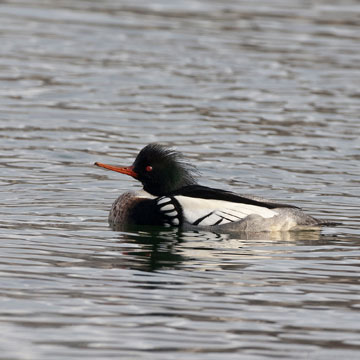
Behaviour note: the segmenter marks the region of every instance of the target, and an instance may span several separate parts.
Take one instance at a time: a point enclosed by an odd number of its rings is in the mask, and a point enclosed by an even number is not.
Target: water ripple
[[[359,207],[359,60],[359,7],[356,1],[336,3],[273,0],[269,2],[153,1],[147,4],[137,1],[12,1],[1,2],[0,23],[2,54],[0,61],[0,144],[1,226],[0,286],[2,338],[0,342],[3,358],[24,359],[104,358],[159,359],[253,359],[276,358],[357,359],[359,351]],[[133,180],[93,168],[94,160],[129,165],[141,147],[154,140],[179,148],[201,171],[201,183],[247,194],[253,194],[301,206],[310,214],[344,223],[336,229],[292,234],[219,234],[206,232],[146,231],[113,232],[107,225],[108,207],[120,192],[137,187]]]

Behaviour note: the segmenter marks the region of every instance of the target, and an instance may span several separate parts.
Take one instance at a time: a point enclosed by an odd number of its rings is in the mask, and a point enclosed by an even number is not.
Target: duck
[[[156,143],[150,143],[139,152],[131,166],[120,166],[94,162],[96,166],[130,176],[142,184],[142,189],[124,192],[114,201],[109,212],[108,221],[112,228],[121,229],[127,226],[146,226],[177,227],[187,230],[206,230],[246,232],[263,232],[305,230],[319,229],[323,226],[330,226],[336,224],[329,221],[317,219],[307,214],[297,206],[285,204],[251,195],[240,195],[230,191],[200,185],[196,180],[198,172],[195,166],[186,161],[181,153],[169,147]]]

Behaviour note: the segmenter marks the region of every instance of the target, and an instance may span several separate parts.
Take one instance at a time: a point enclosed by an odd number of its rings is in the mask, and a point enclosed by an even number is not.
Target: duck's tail
[[[337,222],[325,220],[317,220],[318,222],[316,223],[320,226],[325,226],[332,227],[342,225],[342,223],[341,222]]]

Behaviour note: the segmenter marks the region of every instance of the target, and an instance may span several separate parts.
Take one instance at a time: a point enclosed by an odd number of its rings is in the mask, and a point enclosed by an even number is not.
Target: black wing
[[[270,209],[281,208],[298,208],[298,207],[291,205],[284,204],[273,202],[262,201],[238,195],[229,191],[224,190],[220,189],[212,188],[200,185],[188,185],[190,186],[183,187],[167,195],[170,196],[168,197],[179,195],[196,198],[208,199],[215,200],[221,200],[230,202],[247,204],[252,205],[263,207]]]

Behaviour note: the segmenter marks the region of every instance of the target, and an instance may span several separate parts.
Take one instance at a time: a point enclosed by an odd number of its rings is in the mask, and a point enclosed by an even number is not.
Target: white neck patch
[[[155,196],[154,196],[147,192],[143,189],[142,189],[140,190],[139,190],[135,192],[135,196],[141,198],[154,199],[157,197]]]

